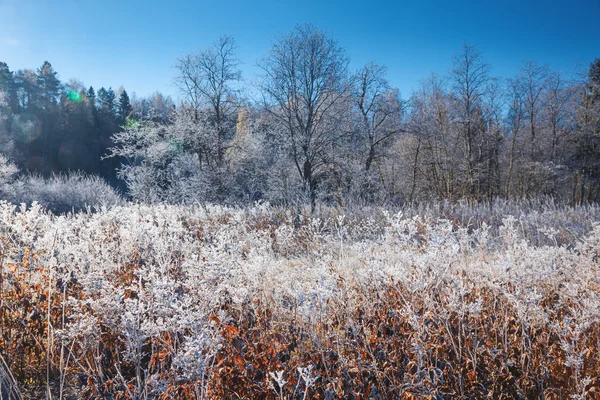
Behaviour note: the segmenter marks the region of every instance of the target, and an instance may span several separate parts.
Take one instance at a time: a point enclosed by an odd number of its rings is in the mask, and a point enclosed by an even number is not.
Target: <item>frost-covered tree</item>
[[[543,156],[542,152],[540,135],[541,131],[541,123],[540,119],[544,103],[544,95],[550,70],[545,66],[541,66],[532,61],[527,61],[522,64],[516,80],[520,87],[524,101],[528,134],[529,156],[532,162],[540,161]]]
[[[457,160],[461,151],[460,142],[455,130],[452,129],[452,101],[447,89],[447,81],[437,75],[433,75],[427,79],[422,81],[419,88],[410,99],[411,109],[407,124],[413,138],[411,146],[412,150],[406,157],[410,163],[410,175],[411,186],[408,198],[413,199],[419,197],[419,192],[424,196],[437,197],[451,199],[458,196],[457,180],[458,172]]]
[[[118,176],[125,181],[130,195],[134,200],[146,203],[191,203],[204,200],[223,201],[225,187],[219,189],[219,185],[225,185],[225,181],[213,171],[200,168],[200,164],[194,150],[199,128],[204,125],[189,118],[190,109],[183,108],[172,115],[172,120],[167,122],[155,122],[151,120],[133,121],[126,126],[122,132],[115,133],[111,138],[115,146],[110,149],[108,158],[119,158],[123,161],[118,171]]]
[[[134,200],[149,203],[164,201],[170,192],[170,184],[173,178],[168,170],[174,154],[168,142],[167,126],[149,121],[133,124],[122,131],[114,134],[111,139],[115,146],[110,149],[109,157],[120,157],[125,160],[118,172],[118,177],[126,182],[130,195]]]
[[[547,84],[547,88],[544,94],[543,109],[541,114],[546,132],[546,143],[544,148],[548,150],[549,155],[547,157],[549,161],[557,163],[563,162],[569,153],[562,151],[567,143],[569,134],[574,124],[576,87],[569,82],[562,73],[553,71],[549,73]]]
[[[180,91],[184,95],[186,103],[196,111],[193,118],[202,120],[203,130],[209,127],[212,131],[210,136],[214,144],[212,149],[207,149],[204,142],[197,141],[198,146],[196,152],[201,165],[206,162],[215,162],[219,167],[223,164],[225,153],[235,132],[235,125],[240,104],[240,97],[236,86],[241,78],[241,73],[238,67],[239,62],[235,54],[236,45],[234,39],[229,36],[223,36],[209,48],[195,53],[190,53],[179,59],[176,65],[178,72],[175,82]],[[203,158],[208,156],[210,160]]]
[[[361,119],[358,129],[358,135],[365,149],[364,170],[369,171],[373,163],[385,158],[386,150],[393,138],[402,131],[401,121],[403,108],[402,102],[399,97],[398,91],[391,87],[385,76],[387,68],[373,63],[368,63],[358,71],[354,79],[352,94],[360,113]]]
[[[454,57],[454,62],[451,74],[453,85],[456,110],[455,128],[460,132],[460,136],[464,150],[463,158],[466,165],[466,183],[463,188],[464,195],[477,197],[477,173],[479,160],[477,156],[477,142],[483,133],[480,119],[482,100],[488,82],[490,66],[484,62],[479,51],[472,45],[464,44],[460,53]]]
[[[269,179],[270,173],[281,156],[268,140],[270,134],[269,127],[259,109],[246,103],[238,113],[238,120],[236,126],[236,132],[226,156],[228,169],[232,178],[229,189],[231,198],[237,201],[252,202],[263,199],[268,198],[268,189],[272,184]],[[271,199],[276,201],[281,199]]]
[[[7,185],[11,183],[16,176],[17,173],[19,172],[17,167],[12,163],[3,155],[0,154],[0,192],[4,190],[5,192],[7,189]]]
[[[508,140],[505,143],[505,151],[507,160],[504,163],[504,196],[510,199],[522,184],[522,174],[521,161],[524,156],[524,134],[526,113],[524,104],[525,100],[519,82],[514,79],[510,79],[506,87],[507,107],[504,126],[506,135]]]
[[[351,145],[351,156],[348,161],[352,160],[355,156],[357,150],[361,156],[361,164],[357,172],[358,177],[352,177],[359,189],[361,198],[371,201],[381,195],[385,196],[387,191],[386,186],[390,187],[392,177],[385,170],[387,165],[394,164],[393,156],[398,153],[394,150],[394,145],[400,133],[405,130],[402,124],[404,105],[397,89],[391,87],[386,78],[386,68],[374,63],[368,63],[359,70],[353,78],[352,95],[355,114],[354,121],[354,132]]]
[[[155,122],[160,122],[164,123],[169,121],[171,111],[175,108],[175,104],[171,97],[172,96],[166,96],[160,92],[156,91],[147,97],[138,98],[134,92],[131,97],[132,111],[132,117],[136,120],[151,120]]]
[[[577,172],[575,186],[573,192],[573,202],[583,203],[597,201],[600,194],[600,57],[590,65],[587,79],[582,86],[579,94],[580,102],[577,112],[577,130],[574,139],[576,151],[575,156],[575,164]]]
[[[265,109],[279,126],[279,131],[285,134],[293,162],[310,198],[311,208],[315,208],[318,183],[325,177],[330,159],[328,154],[344,134],[343,119],[348,108],[344,103],[348,100],[350,84],[347,74],[348,59],[345,50],[333,39],[324,32],[310,25],[296,27],[289,33],[280,37],[273,45],[260,65],[264,72],[261,88],[265,104]]]
[[[504,141],[503,122],[506,100],[504,82],[498,78],[489,78],[484,92],[485,94],[482,101],[482,109],[485,126],[485,130],[483,136],[479,142],[479,149],[480,159],[477,179],[479,184],[478,186],[479,198],[486,198],[491,202],[496,197],[501,195],[501,171],[500,158]]]

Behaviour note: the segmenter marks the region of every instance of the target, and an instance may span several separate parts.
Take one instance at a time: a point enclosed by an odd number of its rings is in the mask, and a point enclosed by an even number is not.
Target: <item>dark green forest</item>
[[[151,110],[166,114],[174,105],[171,99],[157,93],[149,98],[137,100],[133,105],[129,95],[123,87],[116,91],[111,88],[85,88],[77,79],[62,83],[50,62],[46,61],[39,69],[11,71],[6,63],[0,61],[0,91],[6,93],[1,111],[6,117],[2,129],[2,151],[23,171],[35,172],[45,175],[70,171],[82,171],[86,173],[100,175],[112,184],[119,185],[116,176],[117,162],[113,159],[103,159],[112,144],[111,136],[122,129],[128,118],[142,119],[148,116]]]

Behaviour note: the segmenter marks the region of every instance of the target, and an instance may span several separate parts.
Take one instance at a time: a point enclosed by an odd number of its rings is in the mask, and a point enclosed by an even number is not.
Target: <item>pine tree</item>
[[[119,101],[119,120],[120,124],[124,124],[126,120],[131,114],[133,110],[133,108],[130,102],[130,100],[126,90],[123,90],[120,96]]]
[[[14,73],[14,78],[16,94],[16,111],[20,112],[25,111],[30,111],[30,109],[35,108],[38,103],[38,100],[40,96],[39,92],[39,88],[37,80],[38,78],[34,70],[24,69],[26,70],[19,70]]]
[[[98,112],[96,104],[96,94],[94,89],[91,85],[85,94],[88,102],[89,117],[92,124],[94,128],[93,131],[95,136],[99,130]]]
[[[114,92],[111,87],[107,90],[103,87],[98,90],[97,98],[99,110],[102,121],[102,123],[107,124],[114,123],[116,119],[116,97]]]
[[[96,99],[96,95],[93,87],[91,86],[90,86],[86,93],[86,96],[89,102],[95,106]]]
[[[107,94],[107,90],[103,87],[101,87],[98,91],[96,96],[98,108],[102,108],[102,104],[103,102],[106,98]]]
[[[59,95],[61,84],[60,80],[57,77],[57,73],[49,62],[46,60],[37,73],[37,82],[41,96],[39,104],[41,108],[46,109],[50,105],[56,105],[56,101]]]
[[[13,73],[9,68],[7,64],[3,62],[0,62],[0,90],[4,92],[8,97],[7,101],[9,108],[16,112],[17,101],[16,94],[16,86]]]
[[[110,138],[114,133],[118,132],[119,128],[116,118],[116,113],[117,107],[116,100],[116,96],[112,88],[106,89],[103,87],[97,91],[98,113],[99,125],[100,155],[106,154],[108,148],[112,147],[113,144]],[[115,166],[116,161],[113,159],[101,161],[101,174],[105,179],[112,180],[116,178]]]

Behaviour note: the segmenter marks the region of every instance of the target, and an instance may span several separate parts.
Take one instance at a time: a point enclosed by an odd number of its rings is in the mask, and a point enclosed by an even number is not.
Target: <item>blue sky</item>
[[[267,1],[99,0],[0,0],[0,60],[8,63],[11,69],[38,68],[46,59],[52,63],[62,80],[78,78],[88,86],[123,87],[143,97],[157,90],[166,94],[177,95],[172,83],[175,60],[187,52],[208,47],[221,33],[235,36],[245,79],[251,82],[259,71],[256,64],[279,34],[287,32],[297,24],[311,23],[331,34],[348,52],[353,70],[370,60],[388,66],[388,79],[407,98],[420,80],[433,72],[444,74],[451,65],[451,56],[459,51],[463,42],[475,44],[498,76],[511,76],[523,60],[530,59],[566,72],[583,71],[595,57],[600,57],[600,0],[568,0],[422,1],[327,1],[309,0],[297,1],[271,0]]]

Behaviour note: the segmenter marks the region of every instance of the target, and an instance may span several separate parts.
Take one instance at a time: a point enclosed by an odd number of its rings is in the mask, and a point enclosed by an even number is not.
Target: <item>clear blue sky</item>
[[[206,47],[222,33],[236,37],[245,80],[252,81],[259,70],[256,65],[278,34],[288,32],[295,24],[311,23],[331,34],[349,53],[353,69],[371,60],[387,66],[389,80],[407,98],[420,80],[433,72],[444,74],[451,65],[451,58],[465,41],[478,47],[497,75],[508,76],[514,73],[523,60],[531,59],[566,72],[585,69],[593,59],[600,56],[600,0],[556,0],[385,1],[346,0],[342,1],[309,0],[297,1],[273,0],[187,1],[177,0],[0,0],[0,61],[8,62],[10,69],[37,68],[46,60],[51,62],[64,82],[74,77],[88,85],[118,88],[121,84],[129,91],[144,96],[158,90],[166,94],[176,95],[172,82],[175,59],[187,52]]]

